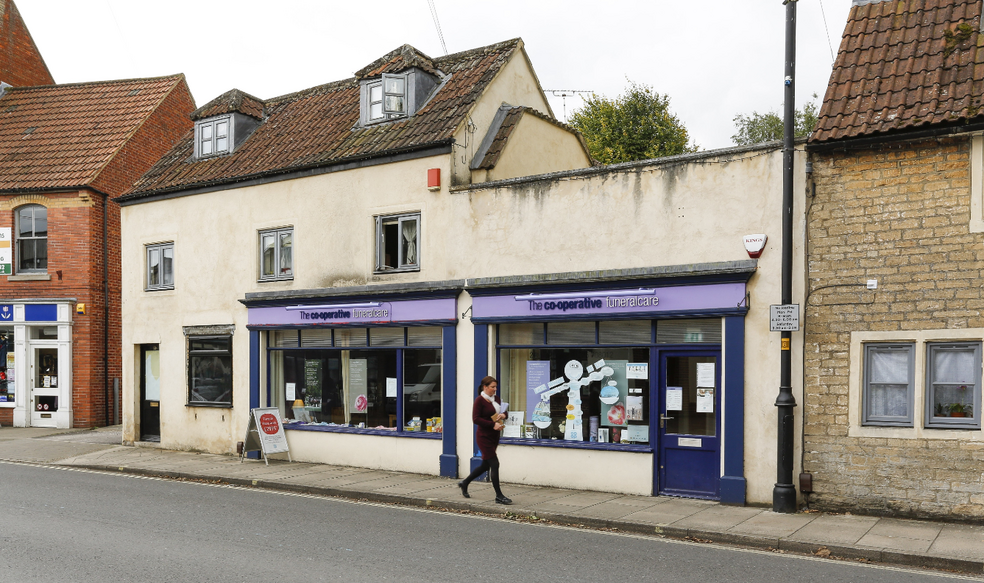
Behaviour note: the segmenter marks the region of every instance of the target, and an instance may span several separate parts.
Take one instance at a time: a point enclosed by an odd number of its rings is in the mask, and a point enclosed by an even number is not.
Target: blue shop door
[[[686,351],[663,352],[660,356],[659,398],[657,403],[659,423],[658,428],[659,440],[656,490],[657,494],[709,499],[720,499],[720,350],[695,350]]]

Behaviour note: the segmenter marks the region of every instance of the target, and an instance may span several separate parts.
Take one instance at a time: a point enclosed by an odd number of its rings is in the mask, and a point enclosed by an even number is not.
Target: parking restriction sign
[[[788,305],[770,305],[770,331],[799,331],[799,304],[790,304]]]

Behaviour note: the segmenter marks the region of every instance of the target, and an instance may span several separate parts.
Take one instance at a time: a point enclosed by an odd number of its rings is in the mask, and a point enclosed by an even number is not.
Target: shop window
[[[259,231],[259,269],[260,273],[259,277],[260,281],[279,280],[289,280],[293,278],[292,263],[292,228],[284,228],[280,229]]]
[[[39,205],[28,205],[18,209],[16,214],[17,224],[17,238],[16,242],[17,260],[17,268],[19,273],[42,273],[47,271],[47,241],[48,235],[46,207]]]
[[[189,337],[188,361],[189,381],[189,405],[207,405],[232,406],[232,335],[206,336]]]
[[[328,347],[332,346],[332,329],[311,329],[301,331],[301,347]],[[293,333],[296,338],[296,332],[293,332]]]
[[[865,368],[864,391],[862,411],[864,425],[913,426],[914,392],[914,344],[865,344]]]
[[[721,320],[713,318],[709,319],[697,319],[661,320],[657,323],[656,335],[657,343],[665,344],[688,343],[720,343],[722,336],[722,327]]]
[[[650,320],[619,320],[617,321],[605,321],[599,322],[599,344],[648,344],[652,342],[652,326]]]
[[[547,348],[499,349],[500,386],[503,391],[502,400],[510,403],[509,414],[502,437],[608,443],[618,445],[648,444],[650,384],[648,369],[650,349],[641,347],[611,348]],[[569,384],[573,379],[581,385],[572,391]],[[646,370],[645,376],[633,371]]]
[[[420,214],[401,215],[376,217],[376,272],[393,271],[406,271],[419,270],[419,264]]]
[[[174,273],[173,269],[174,247],[173,242],[146,245],[146,291],[174,289]]]
[[[498,325],[498,343],[501,345],[541,345],[545,344],[545,327],[543,323],[509,323]]]
[[[927,343],[926,418],[926,426],[940,428],[981,428],[980,406],[981,400],[981,344],[976,342],[969,343]]]
[[[334,347],[271,351],[271,380],[275,388],[275,403],[283,406],[286,419],[296,428],[311,425],[397,432],[441,432],[442,403],[441,328],[417,328],[387,327],[366,329],[302,330],[302,345],[307,332],[333,332]],[[417,330],[413,335],[418,341],[427,338],[437,344],[427,348],[405,346],[410,330]],[[352,341],[362,341],[361,347],[352,348]]]

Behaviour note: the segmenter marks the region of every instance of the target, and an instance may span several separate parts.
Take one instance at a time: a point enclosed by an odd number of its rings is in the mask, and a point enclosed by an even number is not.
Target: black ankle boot
[[[464,498],[470,498],[470,496],[468,492],[468,484],[464,481],[459,481],[458,485]]]

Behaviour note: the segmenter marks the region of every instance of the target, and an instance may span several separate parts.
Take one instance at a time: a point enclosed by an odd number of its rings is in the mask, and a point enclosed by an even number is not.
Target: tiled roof
[[[154,194],[233,182],[358,159],[449,143],[455,131],[466,118],[473,104],[510,57],[523,46],[520,38],[434,59],[433,68],[449,75],[430,100],[412,116],[395,121],[360,127],[360,104],[359,81],[354,77],[263,102],[265,120],[232,154],[198,161],[193,160],[193,132],[189,133],[120,200],[131,200]],[[376,61],[371,70],[397,71]],[[390,55],[406,53],[402,47]]]
[[[479,163],[473,167],[479,169],[490,169],[494,167],[505,148],[507,142],[514,129],[518,126],[520,120],[525,112],[529,108],[523,107],[512,107],[504,106],[499,109],[502,114],[501,121],[497,128],[490,128],[490,131],[494,130],[495,132],[484,155]],[[493,124],[498,120],[498,115]]]
[[[811,139],[813,143],[940,125],[953,125],[984,119],[984,46],[979,48],[982,0],[855,0],[843,36],[824,99],[817,128]]]
[[[377,60],[355,73],[355,77],[360,80],[379,76],[385,73],[395,73],[411,67],[417,67],[431,74],[437,74],[433,60],[429,57],[410,45],[405,44]]]
[[[100,172],[165,97],[184,79],[183,75],[156,78],[18,88],[10,88],[0,100],[0,191],[65,188],[74,188],[89,185],[98,177]]]
[[[197,120],[232,112],[238,112],[255,118],[259,120],[263,120],[263,101],[236,88],[221,95],[192,113],[191,119]]]

